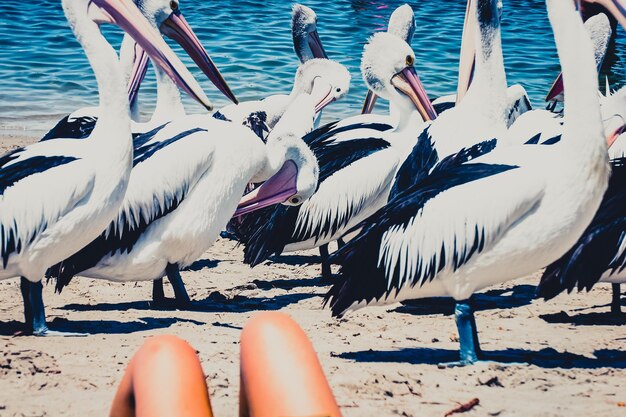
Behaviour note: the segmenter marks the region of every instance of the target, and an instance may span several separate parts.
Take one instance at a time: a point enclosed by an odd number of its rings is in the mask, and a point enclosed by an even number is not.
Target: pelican
[[[265,145],[248,127],[202,115],[180,117],[154,132],[136,138],[136,152],[128,188],[121,208],[104,233],[75,254],[51,268],[48,274],[57,278],[57,290],[61,290],[76,273],[86,277],[123,282],[161,279],[165,274],[173,285],[176,307],[189,306],[190,300],[180,276],[180,269],[191,264],[209,248],[229,219],[280,202],[289,205],[299,205],[313,193],[317,185],[318,165],[312,152],[301,139],[312,127],[315,110],[327,102],[327,83],[314,82],[310,94],[299,94],[269,136]],[[242,199],[245,187],[251,181],[265,183]],[[165,301],[161,286],[154,286],[154,301]]]
[[[610,42],[616,31],[616,27],[618,20],[621,24],[626,30],[626,21],[621,12],[626,9],[626,4],[621,4],[621,0],[582,0],[580,12],[585,22],[585,26],[589,31],[594,46],[596,62],[598,70],[600,70]],[[554,82],[547,95],[545,100],[550,103],[548,107],[550,110],[554,110],[558,102],[563,102],[563,86],[561,73]]]
[[[299,94],[305,92],[297,77],[290,94],[277,94],[269,96],[261,100],[253,100],[226,106],[215,113],[214,117],[224,120],[242,123],[249,127],[263,140],[276,124],[285,111]],[[300,4],[293,5],[291,27],[294,49],[301,63],[304,64],[312,60],[327,60],[328,58],[318,34],[317,27],[317,14],[310,8]],[[329,100],[333,101],[339,99],[345,95],[346,91],[345,85],[336,85],[329,95]],[[316,124],[320,119],[321,113],[317,113]]]
[[[607,282],[612,284],[612,292],[611,313],[621,315],[620,284],[626,282],[626,213],[624,209],[626,205],[626,159],[622,157],[611,160],[611,176],[607,191],[597,212],[592,221],[578,241],[566,254],[548,266],[542,276],[536,291],[537,296],[549,300],[565,290],[569,293],[576,287],[580,291],[584,289],[588,291],[598,282]]]
[[[100,32],[98,24],[107,22],[116,24],[133,36],[146,51],[177,83],[190,91],[208,108],[211,104],[189,72],[145,19],[133,3],[127,0],[62,0],[63,8],[69,24],[88,58],[98,83],[100,106],[100,117],[88,137],[80,141],[61,138],[38,143],[6,153],[0,159],[1,196],[0,201],[0,226],[2,265],[1,279],[20,276],[27,331],[38,336],[62,335],[63,333],[50,331],[46,325],[41,280],[47,268],[74,253],[100,233],[111,220],[122,202],[128,183],[133,158],[128,99],[124,91],[124,79],[116,53]]]
[[[405,4],[395,9],[390,16],[387,29],[387,32],[396,36],[403,40],[410,45],[412,41],[415,31],[415,17],[414,12],[410,5]],[[363,114],[371,114],[375,106],[378,97],[370,90],[368,90],[361,112]],[[393,114],[393,109],[390,101],[390,114]]]
[[[322,187],[321,183],[338,171],[377,151],[385,149],[387,141],[380,135],[401,123],[403,129],[409,129],[411,117],[415,117],[416,127],[422,120],[420,113],[403,108],[396,111],[391,117],[368,114],[366,109],[371,110],[376,100],[376,95],[368,95],[364,109],[365,113],[328,125],[313,132],[304,139],[312,148],[320,163],[320,187],[328,194],[326,204],[329,211],[326,215],[329,221],[334,217],[331,194],[338,183],[347,180],[351,170],[346,171],[345,176],[334,176],[332,180]],[[303,239],[308,242],[303,246],[298,244],[297,249],[291,243],[302,242],[295,237],[295,232],[299,208],[272,207],[243,218],[232,226],[238,239],[248,247],[246,261],[254,266],[273,254],[279,254],[284,251],[303,249],[311,249],[319,246],[322,259],[322,277],[326,280],[330,280],[332,275],[328,258],[328,238],[312,240],[310,235]],[[414,13],[409,5],[402,5],[391,14],[388,32],[411,39],[415,28]],[[363,202],[363,206],[375,211],[374,201]],[[349,230],[347,224],[340,228],[335,235]],[[280,225],[281,233],[276,235],[270,230]],[[260,247],[261,242],[271,243],[272,247]],[[360,142],[356,140],[366,138],[370,140]],[[402,121],[397,119],[403,115]],[[270,241],[265,240],[271,235]],[[392,113],[394,107],[390,104]],[[428,110],[421,110],[426,114]],[[428,117],[434,117],[432,113]]]
[[[415,163],[412,181],[399,188],[386,206],[361,224],[362,232],[335,255],[341,267],[340,278],[327,295],[334,316],[339,316],[364,306],[434,296],[450,296],[456,300],[455,317],[460,338],[460,361],[448,365],[468,365],[482,358],[471,301],[472,294],[486,287],[532,273],[561,257],[577,240],[591,221],[608,183],[609,169],[607,149],[596,91],[597,75],[591,43],[572,1],[545,0],[562,68],[566,92],[563,139],[553,146],[518,146],[499,147],[485,154],[484,148],[490,148],[490,140],[445,158],[433,167],[438,152],[427,135],[423,135],[421,150],[413,154]],[[495,0],[478,0],[476,16],[479,23],[476,40],[484,45],[477,54],[475,79],[471,88],[479,81],[481,65],[495,50],[484,47],[497,44],[498,12]],[[460,106],[471,97],[470,90]]]
[[[415,57],[413,52],[406,42],[394,35],[387,33],[376,33],[364,50],[361,68],[364,79],[374,93],[390,101],[399,120],[396,126],[380,122],[382,116],[364,115],[346,119],[340,123],[332,123],[316,130],[304,138],[316,155],[320,168],[319,187],[315,194],[299,207],[278,207],[265,210],[262,214],[244,221],[242,241],[245,246],[244,261],[254,266],[273,254],[289,251],[308,249],[324,245],[339,238],[385,204],[398,167],[410,152],[426,120],[434,119],[436,115],[413,66]],[[326,279],[331,271],[325,270],[323,275]]]
[[[461,102],[468,90],[473,80],[475,65],[475,60],[476,46],[474,33],[475,29],[473,18],[474,12],[476,7],[475,0],[467,0],[467,4],[463,30],[459,64],[459,73],[456,94],[445,95],[433,100],[433,105],[438,114],[456,106]],[[506,88],[506,97],[502,104],[506,110],[505,111],[507,126],[512,125],[517,118],[532,108],[531,104],[526,91],[523,86],[516,84]],[[501,9],[499,9],[499,17],[501,14]]]
[[[143,15],[155,29],[175,40],[188,54],[203,72],[223,94],[237,104],[237,99],[195,34],[181,13],[178,0],[143,0],[137,4]],[[134,134],[145,133],[160,125],[185,114],[178,88],[159,67],[155,66],[157,85],[157,101],[155,110],[150,120],[146,122],[132,122],[131,129]],[[125,34],[120,50],[120,61],[131,107],[131,116],[138,121],[137,95],[140,84],[146,73],[148,62],[148,56],[129,34]],[[95,107],[85,107],[77,110],[62,119],[41,139],[42,141],[60,137],[71,138],[84,138],[92,131],[99,114],[99,109]],[[187,88],[183,86],[183,90],[192,94]]]
[[[462,53],[459,73],[459,86],[464,86],[464,80],[471,79],[471,83],[455,106],[441,113],[437,119],[430,124],[423,133],[429,136],[440,158],[449,155],[488,139],[503,137],[510,123],[510,113],[509,98],[501,44],[500,25],[501,2],[494,6],[497,10],[493,17],[497,22],[479,22],[476,0],[468,0],[463,43],[473,45],[469,53]],[[410,157],[399,171],[399,176],[412,178],[414,160]],[[486,28],[479,25],[488,26],[491,34],[489,37],[481,37],[477,34]],[[464,64],[466,55],[470,56],[469,64]],[[480,60],[475,56],[479,53],[483,56]]]

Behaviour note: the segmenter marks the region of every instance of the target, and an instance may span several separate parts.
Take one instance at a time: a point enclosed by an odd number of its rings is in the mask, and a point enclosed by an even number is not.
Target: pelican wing
[[[392,199],[387,205],[361,224],[363,228],[360,234],[333,256],[341,266],[341,277],[328,293],[326,300],[330,302],[334,315],[341,315],[353,304],[389,297],[405,285],[422,285],[442,272],[452,272],[469,261],[473,256],[492,246],[508,231],[509,227],[532,211],[543,195],[543,185],[534,177],[529,181],[530,172],[511,165],[466,161],[474,152],[463,151],[442,160],[429,175]]]
[[[73,276],[94,266],[105,256],[120,253],[130,252],[135,244],[150,225],[173,211],[180,205],[202,176],[210,167],[213,145],[211,139],[204,135],[206,129],[196,128],[177,133],[162,128],[157,131],[156,136],[136,138],[134,164],[124,201],[118,213],[107,229],[96,239],[77,253],[49,269],[47,277],[57,278],[57,290],[61,291],[64,286],[68,284]],[[168,152],[160,152],[165,148]]]
[[[97,122],[97,118],[90,116],[73,117],[69,115],[59,121],[40,141],[46,141],[59,138],[74,139],[83,139],[89,137]]]
[[[626,266],[626,190],[623,186],[626,182],[626,159],[620,158],[611,161],[612,173],[607,190],[593,220],[576,244],[562,257],[547,267],[537,288],[537,295],[548,300],[565,290],[569,293],[576,287],[579,291],[583,289],[589,290],[598,282],[605,272],[609,271],[613,274],[623,271]]]
[[[94,179],[85,168],[79,157],[61,154],[57,146],[52,147],[48,145],[40,146],[35,145],[14,150],[0,157],[0,237],[3,268],[7,265],[11,253],[19,253],[40,234],[79,204],[91,191]],[[66,180],[72,177],[72,181]]]

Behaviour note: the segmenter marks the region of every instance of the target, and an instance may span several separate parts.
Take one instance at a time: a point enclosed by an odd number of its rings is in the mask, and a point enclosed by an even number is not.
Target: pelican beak
[[[291,160],[287,160],[279,171],[266,181],[260,186],[244,196],[241,200],[233,217],[239,216],[276,204],[284,202],[297,193],[297,180],[298,170],[295,163]]]
[[[371,114],[375,106],[377,99],[377,95],[370,90],[368,90],[368,92],[364,101],[363,106],[361,112],[361,114]]]
[[[179,43],[196,64],[218,89],[228,98],[234,103],[238,105],[238,101],[216,66],[185,19],[181,13],[177,10],[170,14],[170,16],[161,24],[160,29],[164,34]]]
[[[605,123],[606,129],[605,127],[605,132],[607,139],[607,145],[609,148],[613,145],[620,135],[626,131],[626,124],[623,119],[620,115],[616,115],[611,118],[616,120],[616,122],[612,122],[606,121]]]
[[[555,101],[563,101],[564,86],[563,83],[562,74],[561,72],[553,83],[545,99],[546,102]]]
[[[474,41],[476,28],[476,21],[475,17],[476,11],[476,4],[475,0],[467,0],[466,12],[463,29],[459,65],[456,104],[460,103],[470,86],[473,76],[475,64],[475,60],[476,46]]]
[[[331,103],[336,99],[332,94],[332,89],[329,89],[328,93],[316,104],[315,109],[315,115],[319,114],[322,110],[324,108]]]
[[[132,71],[128,86],[129,103],[132,105],[136,99],[141,83],[145,76],[147,71],[149,58],[146,52],[135,42],[133,46],[134,50],[134,58]]]
[[[398,73],[391,79],[391,83],[400,91],[409,97],[422,117],[424,121],[433,120],[437,117],[436,112],[430,101],[420,80],[413,66],[408,66]]]
[[[317,29],[309,33],[308,40],[309,46],[315,58],[321,58],[328,59],[328,58],[318,34]]]
[[[190,72],[165,42],[161,36],[150,24],[131,0],[91,0],[88,7],[98,7],[102,12],[103,20],[117,25],[132,37],[145,51],[155,64],[162,68],[177,85],[210,111],[214,107]],[[92,16],[92,11],[88,10],[89,15]]]
[[[626,131],[626,126],[622,126],[614,131],[607,139],[607,144],[608,148],[610,148],[624,131]]]

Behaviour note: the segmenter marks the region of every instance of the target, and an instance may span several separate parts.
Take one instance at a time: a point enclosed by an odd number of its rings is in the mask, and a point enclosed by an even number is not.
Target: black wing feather
[[[416,214],[430,200],[442,192],[454,187],[504,172],[517,167],[508,165],[494,165],[482,163],[466,163],[482,152],[495,146],[494,140],[484,142],[445,158],[434,167],[430,174],[396,195],[388,204],[361,224],[362,230],[357,237],[349,242],[331,257],[331,261],[341,265],[340,276],[326,296],[325,303],[329,302],[334,316],[342,315],[354,302],[364,301],[368,302],[390,294],[387,288],[388,281],[384,266],[378,263],[380,247],[384,233],[394,226],[406,227]],[[434,258],[422,265],[418,265],[417,270],[422,277],[422,282],[432,279],[446,264],[448,256],[453,256],[451,260],[455,269],[467,262],[476,253],[480,252],[483,248],[485,238],[484,231],[476,228],[473,246],[468,248],[459,247],[459,252],[447,255],[442,248],[439,265]],[[392,279],[392,287],[399,291],[399,272],[397,268]],[[421,280],[411,280],[415,283]]]
[[[569,293],[576,287],[579,291],[583,289],[590,290],[607,271],[618,272],[626,268],[626,254],[616,255],[626,235],[626,158],[618,158],[611,161],[612,173],[607,190],[593,220],[576,244],[562,257],[547,267],[542,276],[536,291],[537,296],[549,300],[565,290]]]
[[[40,141],[45,141],[58,138],[73,139],[85,139],[91,134],[97,122],[97,118],[89,116],[74,118],[70,121],[69,115],[59,121]]]

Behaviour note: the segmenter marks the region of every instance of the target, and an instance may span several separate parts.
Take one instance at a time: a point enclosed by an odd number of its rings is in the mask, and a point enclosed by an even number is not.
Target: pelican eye
[[[341,92],[341,88],[337,87],[339,88],[336,88],[336,92],[339,93]]]
[[[414,57],[410,55],[407,55],[406,58],[406,65],[409,66],[413,66],[414,64]]]
[[[177,1],[172,1],[174,0],[170,1],[170,8],[174,11],[176,11],[178,9],[179,5]]]
[[[300,204],[301,200],[301,199],[299,196],[295,196],[290,199],[290,202],[295,205]]]

